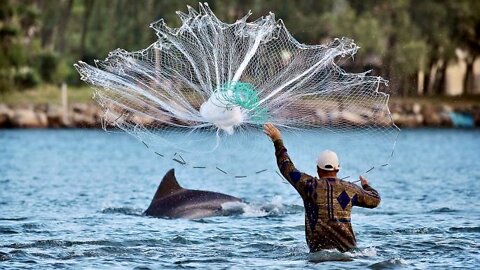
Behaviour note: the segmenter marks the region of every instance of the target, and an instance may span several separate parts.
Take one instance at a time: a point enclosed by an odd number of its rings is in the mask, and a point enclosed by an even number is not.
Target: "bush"
[[[13,80],[16,86],[20,87],[21,88],[29,88],[37,86],[41,81],[41,80],[37,72],[29,67],[23,67],[15,71],[13,76]]]
[[[13,86],[12,72],[8,69],[0,69],[0,94],[3,93],[10,91],[12,89],[14,85]]]
[[[62,58],[59,62],[59,63],[55,72],[54,82],[58,84],[62,83],[63,82],[68,82],[73,73],[74,69],[73,65],[69,64],[71,63],[65,59]]]
[[[66,60],[60,57],[57,53],[50,51],[45,51],[36,56],[36,68],[41,77],[42,81],[50,83],[58,84],[63,82],[67,80],[70,76],[73,70],[73,66],[69,65]]]
[[[55,76],[59,63],[59,58],[57,54],[51,51],[44,51],[38,55],[36,60],[38,73],[43,81],[51,83],[54,82]]]

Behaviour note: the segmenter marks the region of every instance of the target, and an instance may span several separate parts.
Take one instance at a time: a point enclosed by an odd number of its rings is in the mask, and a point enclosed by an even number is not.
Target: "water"
[[[242,269],[341,268],[375,269],[396,268],[474,268],[480,266],[480,169],[480,130],[408,130],[401,132],[391,167],[375,170],[368,176],[372,184],[382,194],[382,205],[376,209],[355,209],[352,218],[358,241],[358,250],[350,253],[328,252],[309,254],[304,238],[303,207],[294,190],[274,174],[262,174],[257,177],[238,180],[222,179],[221,175],[198,171],[196,175],[191,175],[191,170],[177,169],[177,178],[184,187],[218,191],[240,197],[249,203],[234,210],[231,216],[207,218],[193,221],[160,219],[142,216],[142,212],[148,205],[162,176],[169,167],[137,141],[126,135],[89,130],[31,130],[0,131],[0,268],[125,268],[130,269],[189,268]],[[355,164],[354,155],[373,150],[366,146],[353,149],[342,164],[346,171]],[[306,160],[297,155],[297,167],[314,170]],[[247,148],[235,154],[245,160],[253,150]],[[302,142],[286,137],[287,147],[293,148]],[[270,155],[273,163],[273,147],[267,145],[264,155]]]

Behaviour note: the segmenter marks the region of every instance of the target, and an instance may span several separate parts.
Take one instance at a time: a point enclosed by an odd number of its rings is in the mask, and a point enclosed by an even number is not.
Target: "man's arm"
[[[288,182],[301,194],[303,193],[303,187],[307,179],[311,179],[312,177],[306,174],[302,173],[296,169],[287,152],[287,150],[283,143],[279,130],[271,124],[266,124],[264,128],[265,133],[271,138],[274,144],[275,148],[275,153],[278,167],[281,173]]]
[[[353,205],[367,208],[373,208],[377,207],[380,203],[381,199],[379,193],[369,185],[368,180],[361,176],[360,177],[362,188],[357,187],[358,191],[356,196],[357,196],[355,201],[351,200]]]

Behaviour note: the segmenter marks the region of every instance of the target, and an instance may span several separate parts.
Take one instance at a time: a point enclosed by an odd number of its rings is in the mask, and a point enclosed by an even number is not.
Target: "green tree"
[[[453,38],[456,44],[467,53],[466,58],[466,73],[464,79],[464,86],[465,94],[472,94],[475,87],[474,83],[473,68],[475,60],[480,56],[480,1],[454,1],[446,3],[451,11],[453,31]]]
[[[29,53],[35,50],[35,41],[33,37],[38,29],[38,17],[39,13],[35,6],[31,5],[30,1],[20,2],[7,0],[0,2],[0,17],[1,21],[0,26],[0,92],[4,92],[9,90],[16,86],[28,87],[36,85],[39,81],[38,75],[34,70],[30,68]]]

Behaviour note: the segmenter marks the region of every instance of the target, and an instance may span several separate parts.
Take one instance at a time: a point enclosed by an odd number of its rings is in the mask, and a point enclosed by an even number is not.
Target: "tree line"
[[[400,95],[444,95],[447,64],[458,61],[458,52],[461,51],[467,68],[463,81],[465,94],[470,94],[474,88],[473,68],[474,62],[480,55],[480,1],[474,0],[443,1],[437,0],[400,0],[390,1],[368,0],[233,0],[227,1],[213,0],[208,2],[215,14],[224,21],[233,22],[252,9],[252,19],[266,14],[270,11],[276,14],[276,19],[282,19],[291,33],[302,43],[315,44],[325,42],[334,37],[352,37],[361,48],[353,61],[346,62],[344,66],[347,70],[358,71],[372,69],[374,73],[390,80],[390,92]],[[175,12],[179,10],[186,11],[186,5],[198,6],[198,1],[178,0],[157,1],[153,0],[3,0],[0,5],[0,92],[25,89],[44,83],[59,83],[65,81],[71,84],[80,84],[79,77],[72,65],[79,60],[92,63],[94,59],[104,59],[114,48],[122,48],[131,51],[145,48],[156,40],[154,31],[148,28],[148,24],[163,17],[169,25],[180,26],[180,21]]]

